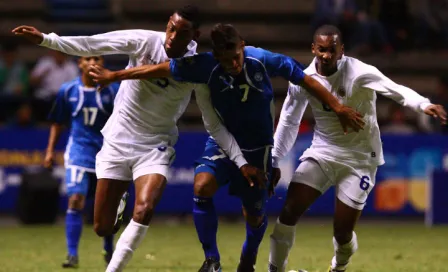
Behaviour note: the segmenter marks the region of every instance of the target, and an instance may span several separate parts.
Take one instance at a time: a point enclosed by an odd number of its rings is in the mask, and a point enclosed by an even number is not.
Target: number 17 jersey
[[[99,92],[95,88],[91,88],[84,86],[80,78],[74,80],[66,83],[61,86],[49,115],[49,120],[59,124],[64,124],[70,127],[70,133],[64,156],[65,166],[76,166],[81,167],[90,172],[95,172],[95,159],[96,155],[101,149],[103,142],[103,138],[101,131],[112,112],[114,100],[119,88],[119,84],[113,84]]]

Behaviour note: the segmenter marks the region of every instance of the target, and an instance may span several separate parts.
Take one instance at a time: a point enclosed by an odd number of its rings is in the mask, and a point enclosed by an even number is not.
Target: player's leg
[[[286,266],[289,253],[295,241],[296,224],[300,218],[317,199],[324,192],[328,189],[331,183],[317,162],[311,159],[307,159],[301,163],[294,173],[291,183],[289,185],[284,206],[277,220],[270,238],[269,271],[276,271],[281,272],[285,271]]]
[[[217,244],[218,217],[213,202],[213,197],[219,187],[215,175],[214,169],[209,166],[202,164],[195,168],[194,187],[193,210],[193,215],[195,226],[200,243],[201,242],[205,257],[204,263],[199,271],[208,271],[211,269],[215,269],[211,271],[220,271],[220,256]]]
[[[113,272],[122,271],[132,257],[133,253],[138,247],[145,237],[150,222],[154,213],[154,209],[159,201],[166,185],[166,175],[158,174],[147,174],[137,178],[135,181],[135,186],[136,196],[133,217],[131,221],[125,229],[117,242],[113,256],[106,271],[109,272]]]
[[[83,223],[83,217],[82,213],[85,205],[85,200],[88,189],[88,177],[84,170],[73,166],[66,169],[66,177],[65,177],[67,189],[68,201],[68,207],[65,219],[65,224],[67,248],[68,250],[67,258],[62,265],[65,268],[77,267],[79,262],[78,253],[78,247],[82,231]]]
[[[336,202],[334,220],[334,232],[333,241],[335,254],[332,260],[330,270],[332,272],[345,271],[353,254],[357,251],[358,246],[356,233],[354,231],[357,222],[365,205],[368,195],[374,185],[376,172],[376,168],[363,168],[356,170],[350,167],[345,166],[338,170],[338,183],[336,187]]]

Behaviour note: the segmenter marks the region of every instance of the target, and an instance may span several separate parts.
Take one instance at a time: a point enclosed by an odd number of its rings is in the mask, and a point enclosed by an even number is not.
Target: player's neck
[[[319,74],[327,77],[332,75],[337,72],[338,68],[336,64],[334,67],[325,68],[320,65],[318,64],[320,63],[316,63],[316,69],[318,73]]]
[[[82,82],[85,87],[93,88],[96,87],[96,83],[93,81],[91,77],[90,77],[86,74],[82,74],[81,79]]]

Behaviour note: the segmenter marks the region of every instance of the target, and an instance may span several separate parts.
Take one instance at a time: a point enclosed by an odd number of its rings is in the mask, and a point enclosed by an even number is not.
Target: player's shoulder
[[[343,59],[345,61],[344,66],[347,73],[347,71],[353,73],[357,75],[361,75],[363,74],[370,73],[377,70],[375,66],[368,64],[356,58],[347,56],[344,56]]]
[[[82,85],[79,77],[76,77],[76,78],[70,81],[65,82],[61,85],[60,90],[60,92],[65,92],[63,93],[69,92],[74,90],[78,90],[78,87]]]
[[[210,52],[201,52],[203,53],[198,53],[190,56],[186,56],[179,59],[177,59],[179,65],[199,66],[203,69],[211,69],[218,64],[218,61],[214,58],[212,53]]]

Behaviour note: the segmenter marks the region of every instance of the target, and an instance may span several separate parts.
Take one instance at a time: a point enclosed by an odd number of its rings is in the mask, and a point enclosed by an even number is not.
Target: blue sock
[[[212,198],[196,197],[193,198],[194,202],[193,215],[197,233],[205,254],[205,257],[208,258],[212,257],[219,261],[220,257],[219,252],[217,246],[217,238],[218,220]]]
[[[246,240],[243,245],[242,251],[242,255],[245,259],[247,258],[253,260],[253,263],[255,263],[256,258],[258,251],[259,246],[262,240],[268,224],[267,216],[264,216],[264,218],[260,226],[256,228],[253,227],[246,223]]]
[[[68,254],[71,256],[78,256],[78,247],[80,238],[82,231],[83,222],[82,213],[81,211],[72,209],[68,209],[67,212],[65,220],[66,226],[66,237],[68,250]]]
[[[114,249],[114,235],[108,235],[103,238],[104,243],[103,245],[103,249],[108,253],[112,253]]]

